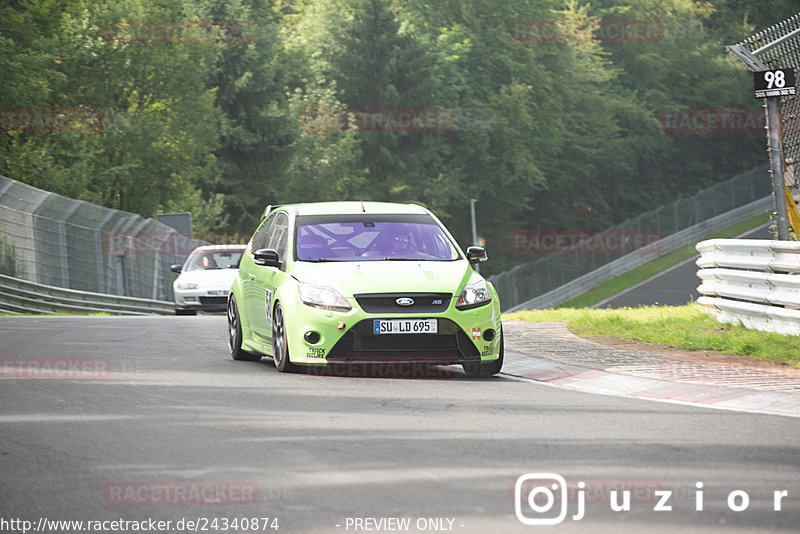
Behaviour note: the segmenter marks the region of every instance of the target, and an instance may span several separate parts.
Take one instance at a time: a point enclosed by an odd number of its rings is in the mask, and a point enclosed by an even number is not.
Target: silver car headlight
[[[333,288],[317,286],[305,283],[298,283],[298,289],[300,301],[309,306],[331,311],[346,312],[351,310],[351,306],[343,296]]]
[[[467,285],[463,288],[456,304],[456,308],[460,310],[466,310],[478,307],[486,304],[490,302],[492,298],[491,293],[485,280],[481,280]]]
[[[176,288],[180,290],[187,290],[198,289],[199,285],[196,283],[182,282],[180,282],[176,284]]]

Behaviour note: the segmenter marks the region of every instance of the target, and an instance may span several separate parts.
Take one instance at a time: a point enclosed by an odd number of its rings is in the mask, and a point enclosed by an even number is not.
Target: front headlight
[[[180,282],[176,284],[176,288],[181,290],[185,290],[198,289],[199,285],[196,283]]]
[[[346,312],[351,310],[351,306],[343,296],[335,290],[329,287],[322,287],[304,283],[299,283],[298,288],[300,301],[307,305],[330,311]]]
[[[472,284],[467,284],[463,289],[456,304],[456,308],[460,310],[466,310],[484,305],[490,302],[492,298],[491,293],[485,280],[481,280]]]

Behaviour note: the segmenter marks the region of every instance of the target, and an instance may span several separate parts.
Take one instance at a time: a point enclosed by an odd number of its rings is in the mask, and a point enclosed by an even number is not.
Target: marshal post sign
[[[795,73],[793,68],[778,69],[761,71],[754,72],[754,89],[756,98],[762,98],[795,95]]]

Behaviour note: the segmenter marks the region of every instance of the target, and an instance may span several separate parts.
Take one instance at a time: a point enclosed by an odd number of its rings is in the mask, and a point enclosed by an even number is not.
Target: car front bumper
[[[193,311],[222,312],[226,311],[227,305],[227,292],[223,290],[210,293],[205,290],[187,290],[179,291],[175,290],[175,309],[182,311]]]
[[[499,358],[501,339],[500,309],[496,297],[489,304],[468,310],[458,310],[452,301],[444,312],[416,314],[367,313],[356,304],[346,313],[324,310],[307,306],[298,302],[287,316],[286,330],[288,337],[290,359],[293,363],[305,365],[325,365],[329,363],[401,363],[406,362],[436,364],[449,364],[489,362]],[[378,319],[418,319],[437,319],[438,327],[436,334],[374,334],[373,322]]]

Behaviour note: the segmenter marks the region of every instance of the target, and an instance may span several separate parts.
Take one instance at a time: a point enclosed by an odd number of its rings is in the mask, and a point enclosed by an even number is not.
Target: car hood
[[[238,269],[232,268],[226,268],[224,269],[202,270],[182,272],[176,280],[176,284],[179,281],[183,283],[197,283],[200,289],[230,289],[238,273]]]
[[[364,293],[431,292],[458,294],[465,283],[475,273],[466,260],[455,261],[393,261],[296,263],[292,274],[299,281],[316,285],[333,287],[347,297]]]

